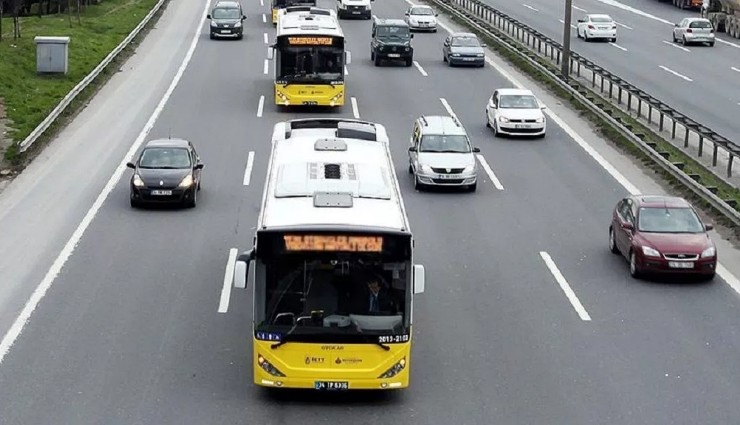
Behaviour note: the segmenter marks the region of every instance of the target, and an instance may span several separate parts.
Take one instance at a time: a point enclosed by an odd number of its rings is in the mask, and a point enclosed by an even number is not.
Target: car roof
[[[401,19],[389,18],[377,18],[375,22],[375,25],[380,26],[408,26],[408,25],[405,21]]]
[[[176,139],[156,139],[148,141],[145,146],[146,148],[153,147],[185,148],[189,148],[190,145],[188,141],[183,139],[179,139],[175,138]]]
[[[589,14],[586,16],[589,16],[591,18],[604,18],[613,19],[610,15],[606,14]]]
[[[531,90],[526,89],[510,88],[502,88],[497,90],[500,95],[530,95],[534,96],[534,95]]]
[[[451,37],[466,37],[477,38],[477,35],[472,33],[466,32],[456,32],[451,34]]]
[[[420,9],[424,8],[428,9],[432,9],[432,7],[428,5],[413,5],[409,8],[414,9]]]
[[[709,19],[700,17],[691,17],[689,18],[685,18],[689,21],[687,22],[694,22],[698,21],[711,22]]]
[[[690,208],[691,204],[683,198],[679,197],[660,195],[635,195],[639,207],[650,208]]]
[[[462,125],[454,117],[439,115],[426,115],[418,118],[421,122],[421,131],[422,135],[427,134],[454,135],[466,135],[466,132]]]
[[[219,1],[215,4],[214,8],[222,7],[227,8],[239,8],[240,6],[241,5],[237,2],[228,0],[221,0],[223,1]]]

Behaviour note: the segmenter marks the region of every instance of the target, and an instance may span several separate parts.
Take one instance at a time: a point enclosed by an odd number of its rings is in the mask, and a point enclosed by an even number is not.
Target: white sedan
[[[507,89],[497,89],[490,98],[486,107],[486,125],[493,129],[495,136],[505,135],[518,136],[528,136],[545,137],[547,123],[543,112],[545,108],[530,90],[505,88]]]
[[[577,37],[582,38],[586,41],[594,39],[606,39],[616,43],[617,37],[617,24],[609,15],[601,14],[587,14],[584,18],[578,20],[577,29]]]
[[[437,32],[437,18],[438,15],[430,6],[424,5],[417,5],[409,8],[405,13],[405,19],[411,30],[416,31],[426,31]]]

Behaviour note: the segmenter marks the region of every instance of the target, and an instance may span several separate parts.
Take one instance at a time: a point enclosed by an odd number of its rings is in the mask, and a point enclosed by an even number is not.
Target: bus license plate
[[[158,196],[168,196],[172,195],[172,190],[152,190],[151,193],[151,195]]]
[[[316,105],[319,103],[316,101],[303,101],[302,104],[305,105]]]
[[[669,267],[672,268],[689,269],[694,268],[694,262],[677,262],[669,261]]]
[[[349,388],[348,382],[344,381],[315,381],[315,389],[320,390],[335,391],[348,390]]]
[[[393,58],[399,58],[400,56],[401,55],[396,53],[395,53],[388,54],[388,57]]]

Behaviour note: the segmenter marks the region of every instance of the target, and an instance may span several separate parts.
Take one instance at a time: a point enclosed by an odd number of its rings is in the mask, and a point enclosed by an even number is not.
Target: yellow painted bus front
[[[274,6],[272,8],[272,21],[273,25],[276,25],[278,21],[278,12],[279,8]]]
[[[270,348],[275,342],[258,340],[254,338],[254,383],[260,387],[332,390],[380,390],[408,388],[409,383],[410,357],[411,342],[387,344],[388,351],[375,344],[312,343],[288,342],[276,348]]]
[[[344,105],[345,101],[344,82],[338,82],[333,84],[299,84],[295,83],[287,84],[275,83],[275,104],[285,106],[304,106],[308,105],[340,107]]]

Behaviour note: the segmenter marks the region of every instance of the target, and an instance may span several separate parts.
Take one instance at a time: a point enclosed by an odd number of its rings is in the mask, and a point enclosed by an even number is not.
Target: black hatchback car
[[[246,18],[242,10],[241,4],[236,1],[226,1],[222,0],[217,2],[210,14],[206,15],[210,22],[210,38],[213,39],[220,37],[227,37],[241,39],[243,38],[243,22]]]
[[[191,208],[196,206],[197,198],[197,193],[200,189],[203,165],[192,143],[182,139],[158,139],[147,142],[138,159],[135,163],[130,162],[126,165],[134,170],[130,183],[130,201],[132,207],[138,207],[146,203],[172,203],[183,204]]]

